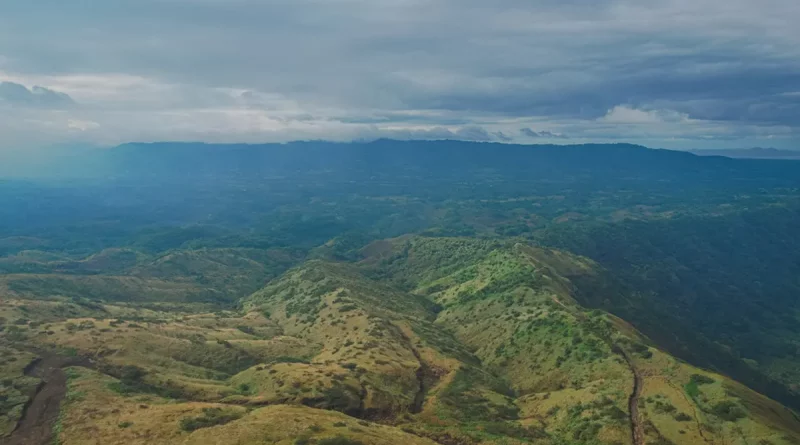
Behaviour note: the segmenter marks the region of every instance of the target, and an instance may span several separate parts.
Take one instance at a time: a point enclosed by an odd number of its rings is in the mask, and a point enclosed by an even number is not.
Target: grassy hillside
[[[122,396],[111,390],[119,381],[107,376],[82,368],[70,368],[68,372],[70,377],[68,395],[58,422],[59,442],[65,445],[76,444],[115,444],[119,443],[140,444],[230,444],[245,445],[265,443],[287,445],[310,443],[336,445],[372,444],[377,445],[434,445],[432,441],[403,432],[398,429],[352,418],[342,414],[294,405],[276,405],[251,409],[229,404],[193,402],[178,402],[155,395],[145,395],[134,398]]]
[[[798,419],[791,411],[747,389],[721,376],[709,378],[725,387],[722,391],[705,391],[711,386],[697,385],[694,375],[708,375],[653,348],[652,343],[625,322],[600,311],[588,311],[577,304],[574,297],[584,292],[580,287],[604,280],[605,272],[593,261],[558,251],[534,248],[511,242],[503,243],[457,239],[408,238],[377,243],[366,248],[362,266],[368,274],[394,281],[444,306],[436,321],[474,351],[486,369],[511,382],[524,423],[537,425],[552,436],[592,443],[630,442],[629,404],[635,374],[642,376],[642,395],[639,400],[642,429],[648,441],[731,443],[755,438],[773,443],[793,443],[797,436]]]
[[[130,249],[106,249],[96,254],[75,259],[39,251],[27,251],[0,259],[0,269],[5,268],[7,273],[0,275],[0,295],[38,299],[65,298],[112,302],[159,303],[194,303],[199,302],[227,306],[233,305],[240,298],[250,294],[302,259],[302,253],[288,249],[252,249],[217,248],[205,249],[168,251],[157,256]]]
[[[693,367],[665,353],[626,322],[603,311],[584,309],[577,301],[606,283],[607,271],[594,261],[558,250],[536,248],[514,241],[449,238],[404,237],[375,242],[362,249],[358,264],[312,260],[290,270],[241,301],[240,310],[209,312],[189,299],[174,299],[175,305],[145,303],[84,293],[32,300],[16,279],[29,276],[6,275],[7,298],[0,307],[4,353],[2,394],[6,411],[4,435],[10,433],[39,382],[36,376],[24,376],[27,363],[42,352],[91,358],[91,368],[72,367],[56,433],[61,443],[197,443],[259,443],[466,444],[664,444],[727,443],[792,444],[800,440],[800,423],[792,411],[724,376]],[[106,280],[159,281],[203,269],[218,277],[240,268],[241,277],[258,277],[268,260],[258,252],[186,252],[139,260],[129,276],[46,274],[47,279],[87,280],[96,292]],[[44,281],[54,288],[70,290],[63,282]],[[137,288],[155,302],[154,290]],[[640,434],[641,442],[634,442],[633,430]]]
[[[520,242],[455,238],[404,237],[375,242],[362,249],[359,263],[312,260],[291,269],[242,300],[238,310],[207,312],[201,304],[144,307],[139,303],[101,303],[78,299],[31,300],[18,297],[0,304],[4,354],[2,395],[7,411],[4,434],[9,434],[28,399],[37,407],[39,376],[24,374],[33,357],[76,357],[67,377],[55,433],[60,443],[110,443],[365,444],[611,444],[797,444],[800,440],[800,420],[791,410],[718,373],[699,369],[669,355],[625,321],[606,312],[582,308],[577,299],[606,280],[607,271],[592,260],[561,251],[534,247]],[[53,390],[52,377],[43,388]]]
[[[549,229],[541,235],[540,242],[577,252],[597,260],[613,279],[585,283],[577,297],[585,305],[610,311],[631,322],[672,353],[701,366],[717,369],[797,409],[800,405],[800,394],[797,389],[800,365],[797,353],[800,342],[800,308],[797,297],[800,293],[800,240],[797,223],[800,213],[796,207],[777,205],[772,208],[697,217],[684,217],[654,222],[627,221],[613,224],[587,224]]]
[[[353,266],[314,261],[288,273],[284,277],[245,300],[245,308],[270,314],[287,335],[293,335],[317,346],[318,352],[307,364],[286,364],[256,386],[274,388],[274,380],[285,380],[284,373],[295,373],[293,367],[308,375],[315,369],[332,371],[351,377],[340,379],[343,389],[352,394],[360,394],[361,400],[357,411],[350,405],[342,411],[369,418],[398,418],[408,414],[417,414],[428,408],[438,410],[438,403],[430,403],[430,393],[441,389],[440,385],[459,373],[471,375],[478,392],[475,403],[493,404],[486,397],[493,397],[500,401],[499,410],[509,403],[496,389],[503,383],[477,368],[478,360],[447,332],[439,329],[432,323],[439,308],[426,299],[394,289],[363,277]],[[314,386],[303,382],[302,387]],[[451,406],[457,411],[463,407]]]

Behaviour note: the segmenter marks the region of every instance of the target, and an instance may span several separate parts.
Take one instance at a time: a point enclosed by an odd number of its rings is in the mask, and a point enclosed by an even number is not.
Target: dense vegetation
[[[698,443],[712,437],[728,444],[750,437],[749,443],[795,444],[800,432],[796,415],[758,393],[798,410],[800,399],[800,162],[737,160],[623,145],[517,146],[455,142],[383,142],[364,144],[299,143],[261,146],[210,146],[199,144],[133,144],[91,155],[53,177],[0,181],[0,349],[1,436],[10,432],[39,381],[26,367],[36,355],[92,356],[94,370],[71,371],[60,423],[62,443],[79,443],[89,437],[80,424],[94,404],[108,405],[106,439],[170,444],[176,434],[193,443],[213,443],[231,433],[279,443],[403,443],[472,445],[482,443],[630,443],[632,382],[638,372],[650,379],[637,402],[647,443]],[[303,420],[297,425],[263,432],[260,426],[292,415]]]
[[[585,304],[610,310],[635,324],[663,347],[701,366],[716,368],[748,383],[782,401],[800,407],[799,393],[786,394],[770,380],[758,375],[757,369],[791,388],[799,381],[798,366],[787,366],[787,362],[796,362],[800,348],[800,282],[797,278],[800,264],[799,208],[775,207],[756,211],[744,210],[731,214],[688,217],[648,222],[630,221],[614,224],[589,224],[555,228],[542,235],[542,242],[591,257],[610,270],[617,281],[596,289],[587,286],[582,298]]]

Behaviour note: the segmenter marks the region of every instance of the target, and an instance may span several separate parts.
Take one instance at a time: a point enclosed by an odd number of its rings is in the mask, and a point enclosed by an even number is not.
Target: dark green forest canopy
[[[606,309],[633,323],[662,347],[698,365],[717,369],[795,408],[800,375],[800,161],[729,159],[627,145],[525,146],[457,142],[405,142],[384,140],[362,144],[310,142],[256,146],[187,144],[129,144],[82,159],[75,165],[64,165],[58,177],[0,182],[0,274],[123,275],[141,280],[172,279],[152,271],[170,270],[186,287],[164,287],[164,299],[230,305],[294,265],[312,256],[353,262],[370,241],[410,234],[507,239],[560,248],[591,258],[604,268],[606,277],[579,286],[584,305]],[[21,292],[59,293],[77,298],[84,294],[83,288],[47,289],[65,280],[21,279],[8,286]],[[85,297],[130,300],[145,284],[131,282],[129,290],[97,291],[98,281],[85,281],[95,290]]]

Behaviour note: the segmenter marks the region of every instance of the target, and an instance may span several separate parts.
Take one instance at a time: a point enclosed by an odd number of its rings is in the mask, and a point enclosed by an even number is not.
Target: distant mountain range
[[[763,148],[757,147],[746,149],[723,149],[701,150],[694,150],[690,152],[702,156],[721,156],[733,158],[764,159],[793,159],[800,160],[800,150],[788,150],[772,148]]]
[[[20,165],[0,167],[0,177],[113,178],[144,178],[183,181],[191,178],[218,181],[224,179],[291,177],[299,175],[335,177],[346,182],[377,177],[396,179],[425,176],[470,179],[483,175],[501,172],[506,178],[560,181],[581,178],[687,180],[703,181],[735,177],[753,177],[795,180],[797,167],[792,163],[766,164],[738,158],[800,159],[800,152],[769,149],[735,150],[710,150],[691,152],[655,149],[629,144],[525,145],[455,141],[400,141],[384,139],[365,143],[339,143],[320,141],[293,142],[281,144],[210,144],[185,142],[131,143],[108,149],[62,150],[50,156],[41,155]]]

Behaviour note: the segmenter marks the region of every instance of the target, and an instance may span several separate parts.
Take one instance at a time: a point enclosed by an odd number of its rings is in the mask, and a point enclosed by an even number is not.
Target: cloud
[[[513,138],[507,135],[504,132],[500,131],[496,131],[498,132],[493,132],[492,135],[498,140],[504,142],[508,142],[513,141]]]
[[[472,125],[474,126],[469,126],[456,130],[455,133],[457,139],[476,141],[489,141],[493,140],[492,134],[491,136],[488,131],[483,128]]]
[[[662,122],[662,120],[656,112],[652,111],[645,111],[625,106],[617,106],[607,112],[604,117],[600,118],[601,121],[609,123],[634,124],[650,124]]]
[[[101,124],[91,121],[80,120],[72,119],[68,119],[67,123],[67,127],[70,129],[77,130],[82,132],[85,131],[99,128]]]
[[[69,95],[46,88],[38,86],[33,86],[30,90],[24,85],[12,82],[0,81],[0,103],[5,103],[17,106],[63,107],[74,103]]]
[[[564,139],[568,139],[568,136],[559,133],[555,133],[548,131],[536,131],[530,128],[520,128],[520,133],[527,137],[534,138]]]
[[[625,105],[618,105],[608,111],[603,117],[597,120],[607,123],[622,124],[655,124],[667,122],[672,122],[689,121],[688,114],[679,113],[672,110],[646,110],[638,109]]]
[[[452,129],[439,126],[427,128],[384,128],[373,126],[368,129],[356,127],[351,130],[363,134],[359,139],[365,140],[383,138],[388,138],[404,140],[412,140],[416,139],[425,140],[458,140],[484,142],[496,141],[507,142],[512,140],[501,132],[489,132],[485,129],[477,126],[470,126]]]
[[[717,0],[568,0],[498,0],[491,2],[472,0],[307,0],[261,2],[254,0],[120,0],[98,4],[83,2],[9,2],[0,16],[0,78],[8,81],[0,89],[0,119],[8,123],[0,137],[0,147],[25,140],[32,134],[55,141],[79,137],[91,142],[109,144],[127,140],[190,139],[243,141],[363,137],[379,134],[427,134],[482,140],[569,138],[575,142],[631,140],[655,145],[684,144],[688,149],[727,137],[771,145],[796,146],[800,132],[800,32],[794,23],[800,20],[800,4],[795,0],[729,0],[722,9]],[[68,120],[98,124],[80,131],[69,127]],[[51,112],[58,107],[68,115]]]

